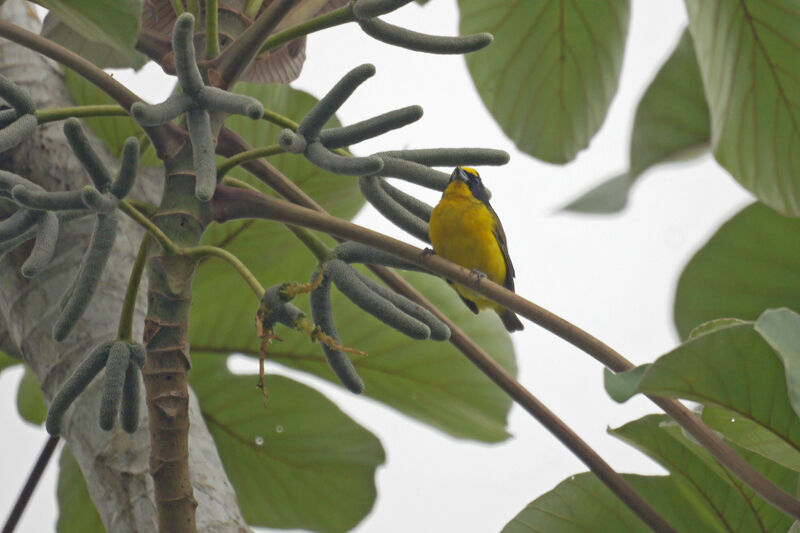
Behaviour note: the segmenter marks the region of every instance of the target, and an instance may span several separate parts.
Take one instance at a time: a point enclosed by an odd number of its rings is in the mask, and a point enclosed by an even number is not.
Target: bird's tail
[[[504,309],[498,313],[505,328],[509,332],[519,331],[524,329],[523,325],[515,313],[507,309]]]

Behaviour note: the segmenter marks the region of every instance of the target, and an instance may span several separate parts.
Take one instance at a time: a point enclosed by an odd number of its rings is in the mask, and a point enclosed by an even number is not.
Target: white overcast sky
[[[420,55],[371,40],[353,24],[309,37],[307,64],[295,86],[319,96],[350,68],[367,61],[376,64],[378,74],[359,88],[355,104],[345,104],[338,116],[346,124],[410,104],[422,104],[426,116],[414,125],[354,148],[357,155],[401,147],[481,146],[505,149],[513,155],[506,167],[481,169],[485,182],[493,192],[492,204],[502,218],[517,273],[517,292],[589,331],[639,365],[673,348],[678,341],[671,319],[674,290],[683,265],[719,226],[752,199],[707,155],[691,163],[668,165],[651,170],[635,188],[628,209],[618,217],[563,215],[557,209],[592,185],[625,169],[635,104],[676,43],[687,20],[682,1],[634,0],[620,86],[601,130],[575,161],[563,167],[545,164],[515,150],[483,106],[461,57]],[[357,398],[321,380],[276,366],[269,369],[315,386],[380,438],[387,452],[387,464],[376,472],[379,494],[375,507],[355,531],[388,533],[457,531],[464,533],[497,531],[529,502],[585,467],[523,410],[512,407],[509,429],[514,437],[496,446],[454,439],[368,399]],[[639,397],[623,405],[614,404],[603,391],[601,365],[580,351],[528,322],[524,332],[514,334],[520,381],[621,472],[657,473],[662,471],[637,451],[607,435],[605,431],[657,409]],[[0,486],[0,518],[4,519],[46,437],[44,430],[20,421],[13,407],[21,371],[14,369],[0,375],[0,418],[5,436],[0,443],[4,481]],[[458,23],[456,0],[431,0],[424,8],[412,3],[387,20],[427,33],[456,34]],[[56,465],[51,463],[17,531],[48,531],[54,529],[57,512],[55,497]],[[114,75],[150,102],[161,101],[171,89],[171,80],[152,65],[136,76],[121,71]],[[414,242],[367,207],[355,218],[357,223]],[[233,368],[255,371],[254,363],[234,360]],[[419,194],[434,204],[439,194]]]

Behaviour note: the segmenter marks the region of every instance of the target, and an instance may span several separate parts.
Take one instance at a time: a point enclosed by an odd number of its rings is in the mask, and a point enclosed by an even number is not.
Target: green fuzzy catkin
[[[44,213],[40,211],[33,211],[21,209],[15,212],[9,217],[0,222],[0,242],[17,237],[21,235],[38,223],[41,217]]]
[[[114,341],[106,341],[95,347],[79,366],[69,379],[63,384],[51,403],[46,419],[45,426],[48,433],[55,436],[60,434],[63,416],[69,407],[77,397],[89,384],[105,365]]]
[[[125,375],[122,393],[120,416],[120,424],[123,430],[130,434],[134,433],[138,427],[139,419],[139,398],[140,392],[139,375],[140,371],[136,364],[131,360],[128,364]]]
[[[319,138],[320,142],[327,148],[332,149],[359,143],[390,131],[398,129],[408,125],[422,118],[423,113],[422,106],[412,105],[386,113],[339,128],[332,128],[320,131]]]
[[[424,242],[430,243],[429,230],[429,224],[424,220],[409,211],[386,193],[379,183],[379,178],[372,176],[359,178],[359,186],[362,194],[369,203],[389,221]]]
[[[32,135],[38,125],[38,121],[34,115],[30,114],[26,114],[21,116],[0,130],[0,152],[3,152],[16,146]]]
[[[18,236],[1,242],[0,245],[0,258],[7,252],[15,248],[21,244],[35,237],[39,226],[33,226]],[[60,224],[78,218],[91,214],[91,212],[87,210],[80,211],[69,211],[56,213],[58,218],[59,218]]]
[[[364,19],[376,17],[393,11],[409,3],[414,0],[356,0],[353,4],[353,12],[357,19]]]
[[[19,116],[26,114],[31,114],[35,113],[35,104],[28,92],[2,75],[0,75],[0,96],[10,105],[14,108]]]
[[[131,362],[135,363],[139,368],[143,367],[145,363],[146,351],[145,347],[141,344],[136,342],[129,342],[130,352],[130,356]]]
[[[75,326],[78,320],[83,314],[92,298],[97,287],[103,270],[111,253],[118,227],[118,211],[113,211],[109,213],[99,213],[89,247],[85,255],[77,277],[72,286],[72,293],[63,309],[54,326],[53,335],[54,339],[60,342],[66,338]]]
[[[23,243],[35,237],[38,227],[33,226],[17,236],[12,238],[0,241],[0,258],[8,252]]]
[[[382,178],[376,178],[380,186],[389,196],[406,209],[424,221],[429,222],[433,207],[425,203],[393,186]]]
[[[362,83],[375,74],[376,70],[373,64],[362,64],[344,75],[325,96],[321,98],[307,114],[298,126],[298,132],[308,139],[316,139],[323,126]]]
[[[306,314],[297,307],[289,303],[282,295],[282,291],[286,284],[281,283],[270,287],[266,289],[261,301],[260,309],[264,312],[261,318],[263,328],[268,330],[273,328],[278,322],[294,329],[297,320]]]
[[[100,159],[98,155],[92,147],[87,136],[82,127],[79,120],[75,118],[70,118],[65,121],[63,128],[69,144],[73,152],[83,165],[98,190],[105,191],[111,183],[111,177],[107,169]]]
[[[126,374],[130,359],[128,342],[118,341],[111,346],[105,369],[104,391],[100,403],[99,424],[102,430],[108,431],[112,429],[118,413]]]
[[[19,185],[39,191],[44,191],[43,188],[16,174],[6,171],[0,170],[0,197],[12,199],[11,189]]]
[[[12,109],[0,109],[0,128],[3,128],[9,125],[17,119],[20,115],[15,109],[11,108]]]
[[[222,112],[246,116],[254,120],[260,119],[264,113],[264,108],[260,101],[252,97],[233,93],[214,87],[206,86],[198,94],[196,98],[200,107],[217,110]]]
[[[337,343],[341,344],[335,324],[332,310],[330,294],[330,280],[324,277],[319,287],[310,293],[309,298],[310,307],[313,321],[325,334],[334,339]],[[344,386],[353,393],[360,394],[364,389],[364,383],[349,358],[344,352],[331,348],[324,343],[320,343],[329,365]],[[315,280],[318,274],[316,272],[311,278]]]
[[[95,211],[107,213],[116,209],[119,203],[119,200],[109,194],[105,194],[90,186],[86,186],[81,191],[81,199],[85,206]]]
[[[278,138],[278,143],[282,148],[288,152],[298,154],[305,152],[308,143],[303,135],[296,133],[288,128],[281,131]]]
[[[183,92],[189,95],[193,95],[200,91],[205,85],[197,65],[193,40],[194,35],[194,17],[189,13],[183,13],[177,19],[174,26],[172,40],[176,73]]]
[[[432,167],[437,166],[453,167],[458,166],[501,166],[509,163],[510,155],[502,150],[482,148],[429,148],[427,149],[418,149],[400,150],[380,152],[376,155],[396,158]]]
[[[419,52],[438,54],[464,54],[477,51],[491,44],[493,37],[488,33],[482,33],[464,36],[437,36],[416,32],[390,24],[376,18],[371,18],[358,21],[363,31],[375,39],[388,44]]]
[[[337,174],[358,176],[359,175],[368,175],[377,173],[382,169],[383,165],[381,158],[375,156],[363,157],[345,157],[331,152],[320,143],[315,141],[308,144],[305,151],[305,157],[316,166],[333,173]]]
[[[22,275],[27,278],[31,278],[38,274],[50,261],[53,256],[58,238],[59,232],[59,220],[56,214],[52,212],[46,212],[37,225],[36,238],[32,251],[27,260],[23,264],[21,268]]]
[[[352,267],[343,261],[334,259],[325,263],[325,276],[332,280],[339,290],[349,299],[363,310],[372,315],[391,327],[412,338],[422,340],[430,338],[430,329],[427,325],[415,318],[404,313],[384,297],[374,292],[360,280]]]
[[[130,191],[136,179],[138,169],[139,151],[139,143],[137,137],[130,137],[124,142],[121,158],[120,169],[117,178],[112,184],[110,190],[111,194],[119,200],[124,199]]]
[[[386,177],[392,177],[400,179],[435,190],[444,191],[449,182],[449,174],[444,173],[421,164],[380,154],[376,154],[383,160],[384,165],[382,170],[375,175]]]
[[[343,147],[358,143],[368,139],[376,137],[392,130],[401,128],[418,120],[423,116],[422,106],[414,105],[388,112],[366,120],[343,127],[326,129],[320,132],[320,141],[326,148],[333,149]]]
[[[302,310],[293,304],[287,303],[281,307],[280,312],[277,317],[279,322],[288,327],[294,328],[298,320],[306,315]]]
[[[348,241],[338,245],[334,251],[333,256],[347,263],[356,263],[380,265],[407,270],[423,272],[429,272],[420,266],[405,260],[399,257],[379,249],[356,242]]]
[[[187,123],[192,146],[192,158],[196,173],[195,196],[200,200],[206,202],[212,198],[216,188],[216,181],[215,144],[212,136],[209,113],[201,108],[187,112]]]
[[[163,102],[151,105],[143,102],[136,102],[131,107],[131,114],[138,124],[142,126],[149,127],[161,125],[174,119],[192,107],[193,99],[186,94],[180,93],[171,96]]]
[[[21,206],[28,209],[50,211],[78,210],[86,207],[82,199],[83,191],[73,191],[51,192],[29,188],[23,185],[16,185],[11,191],[12,198]]]
[[[354,269],[355,273],[364,284],[373,291],[393,304],[401,311],[419,320],[428,326],[430,330],[430,339],[438,341],[445,341],[449,339],[450,335],[450,328],[429,311],[418,304],[397,293]]]

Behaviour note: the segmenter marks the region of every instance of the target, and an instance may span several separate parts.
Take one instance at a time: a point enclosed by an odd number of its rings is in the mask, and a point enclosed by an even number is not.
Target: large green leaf
[[[1,350],[0,351],[0,373],[7,368],[14,366],[22,362],[18,359],[12,357]]]
[[[638,385],[638,391],[647,394],[688,399],[707,405],[719,406],[735,413],[735,418],[746,418],[769,431],[795,450],[800,450],[800,420],[792,408],[788,395],[784,368],[779,357],[750,323],[719,329],[686,342],[673,351],[657,359],[645,372]]]
[[[644,452],[670,471],[670,476],[623,476],[648,502],[665,519],[678,531],[728,532],[733,531],[752,531],[784,533],[791,524],[791,519],[765,502],[739,480],[727,472],[705,449],[684,436],[680,428],[665,415],[650,415],[609,432]],[[570,478],[530,504],[504,528],[503,533],[545,532],[549,533],[636,532],[650,530],[592,474],[586,473]],[[751,464],[784,490],[793,491],[797,476],[794,472],[748,451],[738,450]]]
[[[251,525],[278,528],[294,528],[328,532],[348,532],[370,511],[376,498],[375,471],[386,460],[383,449],[377,438],[341,411],[330,401],[313,389],[281,376],[266,376],[265,383],[270,395],[269,403],[265,406],[261,394],[255,386],[256,376],[235,376],[227,370],[224,355],[198,353],[195,349],[193,356],[194,367],[191,373],[191,385],[198,394],[204,418],[213,437],[245,518]]]
[[[618,84],[630,12],[629,0],[609,0],[605,2],[566,2],[559,0],[524,1],[514,0],[458,0],[461,11],[460,33],[465,34],[487,31],[494,35],[495,40],[491,47],[467,56],[467,63],[474,82],[485,104],[505,133],[523,151],[547,162],[565,163],[573,159],[579,151],[585,148],[602,123]]]
[[[84,119],[93,132],[107,145],[112,155],[119,156],[126,138],[133,136],[143,139],[144,133],[138,125],[132,118],[125,116],[115,116],[111,117],[93,117]],[[113,99],[80,75],[69,69],[65,69],[64,74],[66,84],[72,98],[76,105],[112,105],[116,103]],[[140,163],[152,165],[161,164],[150,147],[142,156]]]
[[[89,495],[84,477],[77,462],[67,446],[63,446],[59,462],[60,467],[57,484],[57,497],[59,509],[59,514],[56,527],[57,533],[105,533],[106,530]]]
[[[618,212],[626,206],[630,188],[638,177],[655,164],[697,156],[706,149],[710,141],[710,122],[709,113],[691,34],[687,29],[683,33],[675,49],[656,75],[637,106],[630,145],[628,172],[605,181],[587,192],[563,209],[571,211],[599,213]]]
[[[147,58],[142,54],[136,51],[131,47],[123,50],[89,38],[85,33],[76,30],[62,21],[51,12],[45,18],[42,26],[41,35],[61,45],[93,63],[100,68],[133,68],[138,70],[147,62]]]
[[[766,204],[787,215],[800,216],[800,76],[800,7],[796,0],[685,0],[711,114],[713,151],[716,158],[741,184]]]
[[[47,410],[39,382],[26,364],[24,373],[20,381],[17,392],[17,408],[20,415],[23,419],[35,425],[43,425],[47,414]]]
[[[354,364],[366,382],[366,394],[455,436],[495,442],[508,437],[505,427],[511,401],[449,344],[409,339],[358,309],[334,289],[332,293],[338,329],[344,344],[369,352],[369,357],[355,356]],[[258,302],[249,289],[226,264],[211,258],[201,266],[194,284],[195,304],[192,309],[189,334],[193,349],[224,354],[238,352],[257,357],[260,343],[253,325]],[[250,221],[211,226],[204,237],[204,243],[223,246],[239,257],[266,287],[284,281],[307,281],[317,262],[284,226],[266,221]],[[444,283],[429,276],[414,275],[407,277],[442,310],[462,325],[468,333],[512,373],[516,371],[512,346],[497,317],[491,312],[474,317]],[[298,156],[285,155],[269,159],[332,213],[348,218],[364,203],[353,178],[330,175],[317,169]],[[320,348],[305,336],[279,328],[278,334],[287,340],[270,345],[270,360],[303,370],[336,382]],[[315,101],[309,95],[281,86],[245,86],[249,94],[258,96],[265,105],[299,120]],[[262,125],[234,117],[228,122],[257,147],[275,142],[278,127],[265,132]],[[294,303],[307,310],[307,298],[299,296]]]
[[[762,204],[756,203],[746,208],[724,224],[691,260],[682,273],[677,288],[674,309],[674,320],[680,336],[685,339],[693,328],[700,324],[716,318],[731,317],[754,320],[767,308],[787,307],[800,312],[800,255],[797,244],[800,239],[800,220],[782,216]]]
[[[532,502],[503,528],[502,533],[644,533],[652,531],[616,496],[592,473],[583,473],[569,478]],[[624,478],[678,531],[719,531],[711,527],[706,516],[700,512],[683,487],[672,476],[643,476],[624,474]]]
[[[747,418],[739,416],[734,412],[712,405],[703,407],[702,414],[703,420],[708,426],[722,434],[729,440],[744,448],[759,454],[800,473],[800,451],[775,434]]]
[[[122,51],[132,51],[138,33],[142,0],[34,0],[39,4],[48,9],[67,25],[88,39]]]
[[[800,416],[800,315],[789,309],[783,308],[766,310],[757,320],[754,327],[780,358],[785,368],[786,380],[790,402],[796,413]]]
[[[785,531],[791,524],[790,518],[768,504],[734,476],[728,472],[703,448],[687,438],[678,426],[666,415],[649,415],[608,432],[645,453],[666,468],[692,498],[687,498],[706,519],[707,527],[692,526],[689,530],[742,531]],[[797,476],[795,472],[777,465],[757,455],[744,452],[745,458],[775,483],[787,490],[792,491]]]

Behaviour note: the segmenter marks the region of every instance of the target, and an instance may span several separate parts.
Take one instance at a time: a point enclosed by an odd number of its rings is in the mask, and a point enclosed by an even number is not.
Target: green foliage
[[[784,217],[762,204],[757,203],[748,206],[724,224],[694,256],[681,274],[677,287],[674,308],[674,321],[680,337],[685,339],[696,326],[713,319],[727,317],[754,320],[767,308],[786,307],[800,311],[800,256],[796,253],[800,224],[800,219]]]
[[[785,531],[792,521],[786,515],[767,504],[740,481],[725,470],[705,449],[686,437],[679,427],[665,415],[650,415],[610,431],[611,434],[630,444],[649,456],[670,472],[671,476],[677,480],[686,496],[688,506],[693,507],[705,518],[708,528],[696,527],[678,527],[678,531]],[[754,467],[779,486],[792,492],[796,479],[796,473],[755,455],[738,450]],[[685,513],[677,509],[664,515],[671,521]]]
[[[630,380],[625,384],[628,392],[694,400],[704,405],[703,418],[730,440],[783,465],[796,467],[800,451],[800,420],[795,409],[800,391],[797,361],[799,357],[796,329],[800,321],[800,316],[788,309],[766,311],[756,322],[731,323],[693,338],[649,365],[635,384],[629,381],[635,378],[634,370],[626,373]],[[624,375],[614,377],[621,381]],[[609,393],[618,391],[609,388]]]
[[[791,524],[791,519],[767,504],[718,464],[706,450],[684,436],[680,429],[665,415],[650,415],[609,432],[644,452],[669,471],[670,476],[623,476],[676,530],[714,532],[743,531],[759,531],[784,532]],[[647,527],[591,473],[584,473],[565,480],[552,490],[533,501],[503,529],[503,533],[523,533],[543,531],[550,533],[580,532],[601,533],[650,531]],[[754,466],[777,485],[789,491],[794,489],[797,473],[743,450],[738,450]]]
[[[139,29],[140,14],[142,7],[142,0],[116,0],[112,2],[91,0],[36,0],[36,2],[50,11],[75,32],[83,36],[88,40],[98,42],[115,50],[127,54],[133,54],[133,46],[136,40]]]
[[[226,369],[224,355],[201,353],[195,348],[193,355],[194,366],[190,376],[191,384],[200,399],[203,416],[214,439],[227,473],[236,491],[239,504],[248,523],[254,526],[305,529],[313,531],[344,532],[354,527],[372,509],[376,496],[374,477],[376,468],[385,462],[385,454],[378,439],[337,408],[333,403],[311,388],[280,376],[266,376],[265,384],[271,398],[265,406],[256,385],[257,375],[235,376]]]
[[[629,1],[613,0],[604,3],[547,1],[539,2],[521,2],[514,0],[460,0],[461,16],[461,35],[489,30],[495,37],[493,45],[466,58],[474,82],[485,104],[505,133],[523,151],[547,162],[565,163],[571,160],[583,149],[602,124],[618,84],[630,12]]]
[[[652,531],[593,474],[584,473],[573,476],[562,482],[552,490],[533,501],[502,529],[502,533],[644,533]],[[624,475],[623,477],[661,513],[668,517],[669,522],[680,531],[693,531],[699,525],[709,527],[709,520],[699,512],[683,491],[683,487],[673,478],[666,476],[652,476]],[[701,531],[718,531],[710,528]]]
[[[57,497],[59,508],[59,513],[56,528],[57,533],[105,533],[106,531],[94,504],[89,496],[85,480],[78,464],[68,447],[64,445],[59,461],[59,472],[57,486]]]
[[[724,435],[729,440],[746,449],[768,458],[785,467],[800,472],[800,450],[786,442],[783,438],[758,424],[727,409],[707,404],[702,410],[702,419],[708,426]]]
[[[740,184],[750,191],[760,200],[783,214],[800,216],[800,107],[796,96],[800,93],[800,78],[796,75],[800,70],[800,31],[797,2],[793,0],[751,1],[731,2],[727,0],[685,0],[712,119],[713,151],[716,158]]]
[[[0,373],[7,368],[14,366],[21,363],[17,358],[12,357],[1,350],[0,351]]]
[[[47,410],[39,383],[29,368],[25,365],[25,371],[19,383],[17,391],[17,408],[20,415],[23,419],[35,425],[43,425],[47,414]]]
[[[621,403],[626,401],[636,393],[636,387],[641,377],[650,365],[644,364],[625,372],[615,373],[606,368],[604,370],[604,384],[607,394],[614,400]]]
[[[683,33],[675,49],[656,75],[638,104],[634,120],[629,153],[629,168],[627,172],[609,179],[594,187],[564,208],[569,211],[599,213],[611,213],[620,211],[626,206],[629,192],[636,179],[654,164],[696,156],[706,149],[710,141],[710,123],[709,114],[691,35],[687,28]]]
[[[65,23],[52,13],[48,13],[44,20],[41,31],[42,35],[72,51],[102,68],[133,68],[138,70],[147,62],[147,58],[142,54],[134,50],[132,45],[124,49],[118,46],[111,46],[91,37],[100,37],[96,34],[89,35],[76,30],[69,25]]]

